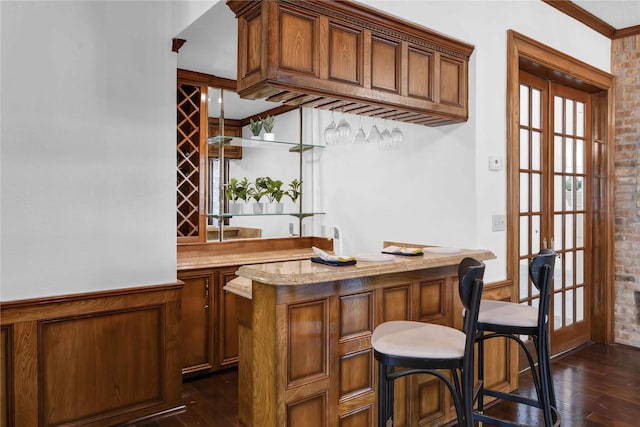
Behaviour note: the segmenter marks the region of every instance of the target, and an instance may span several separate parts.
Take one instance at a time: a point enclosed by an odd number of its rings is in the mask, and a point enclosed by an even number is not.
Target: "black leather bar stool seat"
[[[378,365],[378,427],[393,427],[394,379],[416,373],[427,373],[435,376],[445,383],[453,397],[459,426],[473,426],[474,343],[477,337],[476,326],[483,284],[484,263],[472,258],[466,258],[458,265],[459,290],[460,298],[465,309],[464,326],[462,331],[446,326],[413,321],[393,321],[385,322],[376,327],[372,336],[372,345]],[[452,381],[444,374],[437,370],[450,370]]]
[[[478,377],[479,383],[477,412],[474,413],[474,419],[499,426],[518,426],[515,422],[488,416],[483,413],[483,396],[490,396],[542,409],[545,427],[559,426],[560,422],[552,379],[549,340],[549,310],[553,272],[556,255],[552,250],[544,249],[529,263],[529,275],[533,284],[539,291],[539,302],[538,307],[502,301],[483,300],[480,305],[477,327],[479,333],[478,342]],[[523,350],[528,361],[537,395],[537,400],[516,394],[485,388],[484,381],[484,343],[488,338],[505,337],[517,343]],[[521,336],[532,337],[536,356],[536,361]]]

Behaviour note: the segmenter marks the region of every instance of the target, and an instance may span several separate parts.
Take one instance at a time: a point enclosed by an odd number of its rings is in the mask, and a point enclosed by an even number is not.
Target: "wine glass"
[[[392,141],[394,145],[394,146],[399,147],[400,143],[404,140],[404,135],[396,123],[395,127],[393,128],[391,132]]]
[[[362,127],[362,116],[360,116],[360,125],[358,130],[354,137],[352,142],[355,143],[365,143],[367,142],[367,138],[365,133]]]
[[[332,120],[327,126],[324,131],[324,137],[326,145],[332,145],[337,143],[337,131],[336,124],[333,118],[333,109],[331,112]]]
[[[392,148],[392,146],[391,141],[392,143],[391,133],[386,125],[386,118],[385,121],[385,125],[383,130],[380,134],[381,137],[379,143],[379,149],[385,151],[383,150],[388,150]]]
[[[368,136],[367,137],[367,141],[370,143],[375,143],[380,144],[382,140],[382,138],[380,133],[375,123],[375,119],[374,117],[374,122]]]
[[[348,122],[342,116],[336,128],[336,138],[338,144],[346,144],[349,142],[351,134],[351,128]]]

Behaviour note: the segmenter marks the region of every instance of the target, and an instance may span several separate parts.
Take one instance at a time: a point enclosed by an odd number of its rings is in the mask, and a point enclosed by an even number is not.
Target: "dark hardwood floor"
[[[552,363],[555,388],[563,427],[607,427],[640,426],[640,349],[617,345],[611,346],[593,344],[554,359]],[[237,371],[232,370],[183,382],[183,400],[186,410],[158,416],[134,423],[130,427],[176,427],[181,426],[236,427],[238,419]],[[506,402],[501,402],[490,408],[487,412],[531,426],[542,426],[542,417],[540,411]],[[527,395],[534,393],[529,373],[525,372],[520,375],[520,393]]]

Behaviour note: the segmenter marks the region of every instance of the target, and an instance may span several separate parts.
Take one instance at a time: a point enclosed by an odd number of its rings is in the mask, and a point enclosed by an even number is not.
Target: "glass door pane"
[[[546,82],[524,73],[528,79],[521,78],[519,108],[520,114],[519,121],[519,193],[520,203],[519,222],[520,226],[519,235],[519,275],[513,280],[518,280],[518,299],[519,303],[537,306],[539,299],[538,291],[531,283],[528,274],[528,266],[533,254],[538,253],[543,244],[544,234],[543,230],[545,222],[543,215],[547,194],[544,182],[545,161],[544,156],[546,143],[544,135],[544,125],[546,121],[544,117],[544,101],[546,97]]]
[[[553,248],[559,255],[555,268],[551,315],[550,319],[552,347],[553,351],[561,351],[570,347],[569,343],[579,343],[589,339],[589,326],[586,320],[588,287],[585,254],[588,253],[587,222],[588,217],[586,196],[589,192],[587,175],[588,169],[589,131],[587,127],[589,122],[588,111],[589,94],[552,83],[550,87],[552,129],[550,153],[553,153],[553,185],[550,190],[553,194],[552,214],[553,219],[549,233],[553,241]]]
[[[528,265],[533,256],[543,248],[551,248],[558,253],[553,278],[550,318],[552,352],[558,352],[589,339],[587,308],[589,247],[587,201],[590,142],[589,94],[558,85],[521,71],[518,127],[519,140],[514,148],[518,148],[518,194],[514,196],[519,198],[518,263],[519,271],[512,280],[517,281],[518,303],[537,306],[539,298],[536,288],[532,285],[528,276]]]

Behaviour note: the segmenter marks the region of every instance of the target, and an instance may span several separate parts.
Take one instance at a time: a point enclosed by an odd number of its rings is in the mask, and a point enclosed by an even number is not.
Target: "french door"
[[[590,302],[591,284],[588,276],[591,249],[589,200],[591,167],[591,113],[590,94],[520,71],[519,116],[519,265],[517,281],[519,303],[537,306],[539,293],[528,278],[528,265],[532,257],[542,248],[552,248],[558,253],[554,273],[550,313],[551,353],[556,354],[590,340]]]

